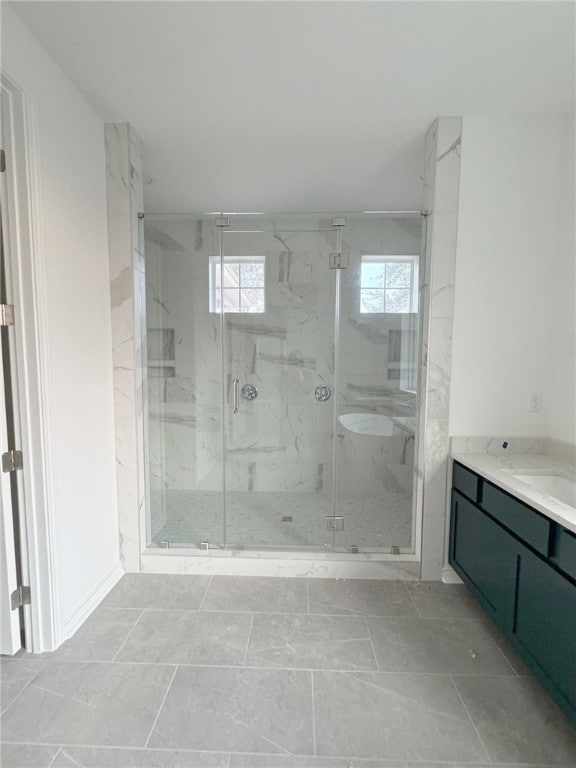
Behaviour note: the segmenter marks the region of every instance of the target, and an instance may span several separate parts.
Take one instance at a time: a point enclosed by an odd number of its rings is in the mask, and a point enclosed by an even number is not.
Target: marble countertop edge
[[[576,479],[576,468],[571,464],[557,459],[547,454],[521,454],[497,455],[465,453],[454,451],[451,458],[480,475],[500,488],[576,534],[576,508],[571,506],[548,494],[541,491],[514,477],[513,474],[557,474],[572,479]]]

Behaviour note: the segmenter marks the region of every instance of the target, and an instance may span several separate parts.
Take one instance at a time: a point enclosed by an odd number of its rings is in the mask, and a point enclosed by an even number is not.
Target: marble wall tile
[[[461,436],[451,436],[451,453],[464,453],[485,454],[498,456],[508,454],[541,454],[549,452],[546,438],[531,438],[503,436],[485,437]]]
[[[127,570],[140,570],[140,520],[143,509],[145,487],[143,406],[145,373],[142,325],[145,313],[143,302],[143,276],[141,269],[138,214],[142,211],[142,144],[129,124],[106,124],[105,129],[109,257],[110,264],[116,446],[117,490],[119,512],[120,544],[122,562]]]
[[[448,419],[450,388],[454,284],[456,249],[462,119],[458,117],[436,118],[428,133],[426,139],[424,185],[425,208],[429,213],[427,221],[425,267],[421,288],[421,331],[422,337],[419,388],[422,398],[417,435],[417,467],[416,494],[422,501],[422,553],[421,574],[423,579],[432,580],[440,579],[443,565],[447,506],[447,481],[449,448]]]

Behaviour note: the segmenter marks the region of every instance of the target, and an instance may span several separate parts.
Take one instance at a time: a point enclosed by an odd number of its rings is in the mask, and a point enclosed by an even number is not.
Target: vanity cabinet
[[[449,562],[494,621],[570,718],[576,721],[576,535],[455,461],[453,468]]]

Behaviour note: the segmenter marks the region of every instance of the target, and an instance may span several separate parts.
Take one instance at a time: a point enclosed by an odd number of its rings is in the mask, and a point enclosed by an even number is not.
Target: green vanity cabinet
[[[452,507],[450,553],[450,563],[463,579],[487,612],[499,627],[505,629],[509,617],[514,594],[514,541],[510,535],[455,489],[452,494]]]
[[[576,538],[574,534],[465,467],[455,462],[453,472],[449,557],[451,565],[543,684],[571,719],[576,722],[576,558]]]
[[[569,702],[576,705],[576,587],[543,560],[528,549],[520,545],[517,554],[517,585],[512,636],[530,664],[539,667],[540,677],[548,678],[561,695]]]

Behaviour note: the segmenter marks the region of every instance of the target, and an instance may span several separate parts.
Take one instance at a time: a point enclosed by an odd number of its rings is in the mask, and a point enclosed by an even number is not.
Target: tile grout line
[[[242,667],[246,670],[246,667],[248,656],[250,644],[255,617],[255,613],[252,613],[252,617],[245,651],[243,663]]]
[[[402,620],[419,619],[426,622],[430,622],[443,620],[448,621],[482,621],[482,617],[470,616],[424,616],[420,614],[414,615],[400,615],[385,613],[364,613],[350,609],[345,612],[320,612],[292,611],[266,610],[252,610],[208,609],[202,610],[182,607],[174,608],[162,608],[149,607],[141,609],[115,608],[106,608],[106,610],[112,610],[136,612],[140,611],[155,612],[171,612],[208,614],[212,613],[240,615],[245,614],[295,616],[304,616],[308,615],[322,617],[362,617],[394,619]],[[14,659],[14,663],[24,663]]]
[[[198,608],[197,611],[200,612],[202,611],[202,607],[209,590],[212,585],[214,578],[214,574],[212,574],[206,587],[206,589],[201,600]]]
[[[72,749],[76,748],[109,751],[115,750],[153,753],[158,752],[180,752],[185,754],[220,755],[228,756],[230,760],[234,755],[278,758],[282,753],[246,752],[229,752],[217,750],[157,747],[149,748],[130,745],[74,744],[59,745],[58,743],[32,742],[5,741],[1,744],[10,745],[40,747],[59,747],[56,756],[67,748]],[[473,763],[458,761],[435,760],[431,762],[427,759],[419,760],[400,761],[384,756],[382,768],[386,768],[387,765],[402,765],[406,768],[444,768],[444,766],[454,766],[454,768],[476,768],[480,765],[485,766],[487,761]],[[528,768],[528,764],[515,762],[497,763],[490,761],[490,765],[494,768]],[[365,761],[370,762],[371,759],[364,756],[337,755],[331,756],[334,760],[347,761]],[[530,764],[530,768],[563,768],[560,764],[554,765],[537,763]],[[312,755],[308,754],[302,755],[292,755],[308,759],[315,757],[325,760],[327,756]]]
[[[503,650],[495,639],[490,632],[489,628],[486,629],[492,642],[496,647],[516,677],[522,677],[515,668],[511,661],[507,657]]]
[[[318,756],[317,747],[316,725],[315,720],[315,710],[314,687],[314,672],[310,670],[311,690],[312,716],[313,745],[314,751],[314,756]]]
[[[144,748],[148,748],[148,744],[152,735],[168,695],[178,670],[178,665],[176,665],[159,708],[151,728],[147,739],[145,743]]]
[[[450,682],[453,686],[470,722],[472,726],[478,737],[480,743],[482,747],[485,751],[487,755],[490,762],[492,763],[494,762],[491,755],[482,738],[463,699],[457,686],[454,680],[452,675],[449,675]]]
[[[24,686],[12,700],[5,709],[1,710],[0,713],[1,718],[4,718],[4,716],[10,709],[13,705],[20,697],[29,686],[31,685],[38,675],[45,667],[48,660],[46,660],[42,665],[39,670],[37,670],[30,680]]]
[[[126,636],[118,649],[111,660],[110,659],[111,663],[115,663],[118,656],[128,640],[131,635],[141,620],[146,610],[142,610],[139,617],[136,620],[134,624]]]
[[[57,758],[63,750],[63,746],[60,746],[57,750],[55,754],[49,764],[47,768],[51,768],[54,764]]]
[[[413,597],[406,581],[403,581],[404,586],[408,594],[410,600],[414,608],[415,608],[417,617],[421,618],[422,619],[424,618],[421,613]]]
[[[376,652],[374,643],[373,638],[370,627],[368,617],[364,617],[366,625],[368,636],[369,637],[376,665],[377,672],[381,672],[380,666]]]
[[[206,664],[194,662],[154,661],[114,661],[79,659],[54,659],[59,664],[113,664],[130,666],[183,667],[190,668],[240,669],[262,670],[264,667],[249,665],[244,667],[240,664]],[[499,673],[474,672],[398,671],[381,671],[381,674],[392,675],[451,677],[468,677],[475,678],[482,677],[501,678],[505,680],[515,679],[515,675]],[[277,670],[288,670],[306,672],[310,671],[319,672],[329,672],[337,674],[343,674],[376,671],[374,670],[362,670],[355,668],[310,667],[267,666],[266,669]],[[533,680],[532,675],[518,675],[519,678]],[[354,642],[363,638],[353,638]],[[11,703],[4,712],[13,704]],[[382,618],[380,617],[368,617],[372,618]],[[33,682],[29,682],[26,687]]]

